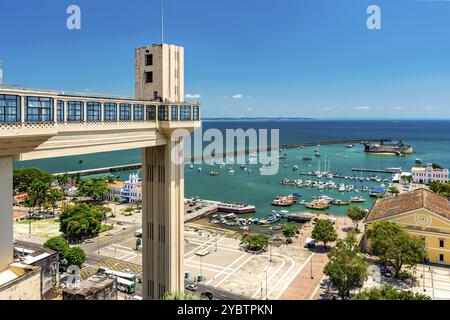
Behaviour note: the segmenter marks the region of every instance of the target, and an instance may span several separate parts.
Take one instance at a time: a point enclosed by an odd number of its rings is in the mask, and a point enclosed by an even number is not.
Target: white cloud
[[[189,93],[185,95],[186,98],[191,99],[198,99],[202,97],[202,95],[200,94],[193,94]]]
[[[393,110],[403,110],[403,107],[392,107]]]
[[[247,111],[253,111],[255,109],[253,108],[247,108]]]
[[[334,110],[334,108],[332,107],[324,107],[323,110],[326,111]]]
[[[369,106],[359,106],[357,107],[356,108],[356,109],[361,110],[369,110],[372,108]]]
[[[243,98],[243,95],[241,94],[236,94],[232,96],[232,98],[238,100]]]

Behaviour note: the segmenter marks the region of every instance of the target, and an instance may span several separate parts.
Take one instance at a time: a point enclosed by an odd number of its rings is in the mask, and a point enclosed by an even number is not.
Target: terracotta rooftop
[[[113,183],[109,183],[109,188],[123,188],[124,186],[124,182],[122,181],[116,181]]]
[[[428,209],[428,210],[445,218],[450,220],[450,205],[449,200],[426,189],[422,188],[409,192],[400,194],[396,197],[383,198],[376,201],[369,214],[366,221],[369,222],[380,219],[415,210],[422,208]]]

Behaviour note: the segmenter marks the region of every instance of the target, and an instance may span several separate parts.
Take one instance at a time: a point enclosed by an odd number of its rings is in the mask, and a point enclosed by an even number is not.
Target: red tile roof
[[[421,188],[410,192],[400,194],[396,197],[394,196],[377,200],[373,206],[366,220],[368,222],[394,216],[403,213],[424,208],[445,218],[450,220],[450,202],[444,197],[442,197],[424,188]]]

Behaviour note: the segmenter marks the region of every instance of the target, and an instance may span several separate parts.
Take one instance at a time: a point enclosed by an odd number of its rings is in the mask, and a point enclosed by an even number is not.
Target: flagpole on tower
[[[161,42],[163,45],[164,41],[164,0],[161,0]]]

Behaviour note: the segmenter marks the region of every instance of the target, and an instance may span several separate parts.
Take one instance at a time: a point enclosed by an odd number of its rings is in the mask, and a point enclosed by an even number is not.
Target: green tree
[[[337,240],[338,236],[338,235],[331,221],[324,219],[317,219],[312,234],[313,239],[324,242],[323,243],[325,248],[327,243],[330,242]]]
[[[359,221],[361,221],[366,217],[367,213],[363,208],[359,207],[351,207],[347,209],[347,215],[353,222],[355,226],[355,229],[358,230],[358,225]]]
[[[368,241],[368,250],[370,254],[378,257],[381,263],[394,267],[395,271],[395,277],[398,277],[403,266],[413,267],[415,265],[422,262],[426,255],[425,242],[420,238],[409,234],[403,229],[396,224],[388,221],[382,221],[375,223],[369,227],[366,233]]]
[[[394,194],[392,195],[399,196],[397,195],[401,192],[395,187],[393,186],[388,189],[389,193]]]
[[[425,294],[417,293],[407,290],[399,290],[389,285],[384,285],[380,287],[374,287],[369,289],[365,289],[361,291],[353,297],[353,300],[431,300],[431,298]]]
[[[429,185],[430,190],[437,194],[438,194],[445,197],[450,198],[450,183],[432,182]]]
[[[328,254],[330,259],[324,268],[324,272],[329,278],[332,285],[337,289],[339,296],[343,299],[350,297],[350,293],[351,291],[362,287],[368,276],[367,268],[369,264],[363,258],[359,251],[355,231],[349,232],[345,240],[338,241],[335,247],[334,246]]]
[[[67,265],[69,266],[73,265],[77,266],[81,268],[86,259],[86,255],[82,248],[76,247],[72,247],[68,249],[66,253],[65,258],[67,261]]]
[[[260,234],[256,235],[252,235],[244,237],[241,240],[241,245],[244,245],[248,250],[253,251],[259,251],[264,250],[268,247],[269,243],[269,239],[267,236]]]
[[[290,239],[296,235],[297,233],[298,235],[298,230],[297,226],[296,226],[292,224],[285,224],[283,227],[282,231],[284,236],[289,239]]]
[[[105,195],[111,192],[111,190],[108,186],[108,181],[103,178],[92,178],[88,179],[84,179],[79,182],[78,187],[78,193],[80,196],[91,197],[94,201],[98,201],[102,199]]]
[[[26,201],[26,205],[32,208],[38,207],[40,212],[42,211],[42,207],[47,204],[48,198],[48,193],[50,189],[51,185],[51,181],[45,180],[37,180],[32,182],[28,189],[28,195]]]
[[[410,175],[402,175],[401,178],[401,180],[405,182],[410,183],[412,182],[412,176]]]
[[[101,222],[104,216],[104,213],[94,206],[90,206],[84,203],[79,203],[74,205],[65,207],[59,218],[60,220],[60,231],[67,236],[68,240],[78,240],[98,234],[101,228]]]
[[[45,242],[43,246],[50,249],[55,251],[58,252],[59,256],[60,259],[64,259],[66,254],[70,247],[66,239],[65,240],[62,236],[59,236],[51,238]]]
[[[56,206],[58,201],[59,202],[62,201],[64,199],[64,195],[63,192],[55,188],[52,188],[48,191],[47,196],[47,200],[53,210],[53,214],[54,216]]]
[[[13,188],[15,192],[27,192],[32,183],[36,181],[40,181],[47,184],[51,184],[53,180],[53,176],[49,173],[39,169],[35,168],[27,168],[23,169],[13,169]]]

